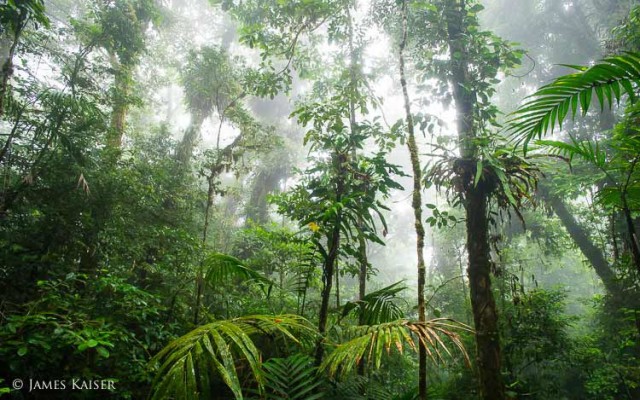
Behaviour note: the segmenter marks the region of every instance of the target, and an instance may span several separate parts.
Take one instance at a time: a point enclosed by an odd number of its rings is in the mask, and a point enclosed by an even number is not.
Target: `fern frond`
[[[320,386],[321,382],[317,373],[317,367],[313,367],[313,358],[302,354],[296,354],[286,358],[272,358],[263,364],[265,395],[267,399],[314,400],[319,399],[323,397],[323,393],[316,393],[316,389]]]
[[[264,379],[261,367],[261,354],[251,338],[255,335],[280,336],[295,343],[312,342],[315,336],[315,330],[306,319],[295,315],[281,315],[277,316],[255,315],[230,320],[216,321],[200,327],[173,341],[150,361],[159,369],[153,384],[151,399],[177,398],[186,400],[191,399],[209,398],[210,383],[213,375],[219,376],[232,392],[236,399],[243,399],[242,389],[236,366],[240,360],[247,365],[261,392],[264,386]]]
[[[469,358],[459,335],[456,331],[473,331],[466,325],[444,317],[423,322],[402,320],[371,326],[361,326],[356,328],[354,333],[355,337],[347,342],[339,345],[333,351],[323,362],[320,368],[326,371],[331,375],[348,375],[360,361],[366,358],[368,364],[373,364],[376,368],[380,368],[382,356],[390,353],[393,348],[402,354],[406,346],[415,352],[419,351],[417,343],[422,343],[427,349],[427,353],[434,362],[444,361],[446,355],[452,357],[451,351],[447,347],[446,341],[458,349],[467,363],[469,363]]]
[[[528,143],[535,138],[541,138],[558,125],[562,128],[562,123],[569,114],[573,120],[579,108],[583,115],[589,110],[594,93],[600,103],[601,109],[607,104],[611,107],[614,99],[619,102],[623,94],[627,94],[632,104],[636,99],[636,94],[640,80],[640,53],[629,53],[605,58],[600,62],[589,68],[570,66],[581,71],[560,77],[551,83],[542,87],[532,95],[527,98],[531,99],[513,113],[507,123],[507,128],[516,139],[518,143],[523,142],[526,151]]]

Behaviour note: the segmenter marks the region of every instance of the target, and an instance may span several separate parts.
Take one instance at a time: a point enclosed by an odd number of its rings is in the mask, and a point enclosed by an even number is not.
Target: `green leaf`
[[[381,358],[384,354],[389,354],[393,348],[402,354],[406,346],[417,353],[416,341],[423,344],[427,350],[427,354],[433,362],[444,360],[444,354],[451,356],[451,353],[443,339],[447,340],[460,351],[465,361],[469,365],[468,356],[460,337],[456,330],[471,331],[470,327],[449,319],[437,318],[423,322],[417,322],[405,320],[400,320],[377,325],[356,327],[351,330],[353,339],[339,345],[324,359],[320,369],[325,371],[330,375],[348,376],[360,360],[366,360],[369,365],[379,366]]]
[[[25,346],[21,347],[20,347],[17,352],[18,356],[22,357],[28,353],[28,348]]]
[[[104,347],[100,346],[96,348],[97,353],[104,358],[109,358],[110,354],[108,350]]]
[[[278,337],[297,343],[308,343],[315,342],[316,331],[308,321],[297,315],[278,315],[274,316],[254,315],[228,320],[216,321],[200,327],[173,341],[152,359],[151,363],[159,367],[157,375],[152,385],[151,399],[178,398],[200,398],[199,393],[205,393],[208,389],[202,385],[207,383],[197,376],[196,365],[208,367],[207,373],[218,375],[233,393],[236,399],[243,399],[242,386],[236,369],[240,359],[245,362],[258,385],[259,392],[263,392],[264,380],[260,364],[261,355],[253,341],[254,336]]]
[[[477,186],[481,178],[483,169],[483,164],[482,160],[479,160],[477,161],[476,170],[474,182],[474,187],[478,187]]]

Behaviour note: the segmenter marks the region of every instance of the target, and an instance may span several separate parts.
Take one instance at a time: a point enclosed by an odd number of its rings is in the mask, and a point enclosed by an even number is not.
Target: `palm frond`
[[[398,299],[397,294],[406,289],[402,281],[396,283],[365,295],[362,300],[351,301],[345,304],[343,308],[342,317],[346,316],[353,311],[357,310],[359,319],[363,324],[370,325],[374,325],[397,320],[403,317],[404,313],[397,303]]]
[[[216,321],[197,328],[172,342],[152,359],[152,364],[158,368],[157,375],[153,383],[151,399],[164,399],[173,398],[186,400],[191,399],[210,398],[211,379],[216,374],[232,392],[236,399],[243,399],[243,395],[237,369],[237,365],[241,362],[247,365],[261,392],[264,386],[264,379],[261,367],[261,354],[251,338],[255,335],[279,336],[295,343],[312,342],[315,336],[315,330],[306,319],[295,315],[281,315],[277,316],[255,315],[228,320]]]
[[[602,109],[606,103],[611,107],[614,99],[619,102],[623,94],[627,94],[631,102],[635,101],[640,79],[640,53],[629,53],[606,58],[591,67],[569,66],[581,72],[574,73],[559,77],[551,83],[542,87],[531,96],[528,101],[511,115],[511,119],[507,123],[507,128],[519,143],[523,141],[525,149],[530,141],[535,138],[541,138],[558,125],[562,126],[563,121],[570,114],[573,120],[579,108],[584,115],[589,109],[594,92]]]
[[[570,162],[577,156],[599,168],[602,169],[606,168],[607,160],[607,155],[603,148],[597,142],[593,142],[589,140],[579,141],[572,137],[570,143],[560,141],[544,140],[535,141],[537,145],[543,146],[551,148],[552,152],[561,155],[566,156]]]
[[[204,278],[211,284],[219,284],[222,282],[228,282],[234,279],[252,280],[265,286],[271,287],[274,283],[259,273],[246,266],[241,260],[229,255],[218,253],[211,253],[205,260],[205,266],[207,270]]]
[[[337,346],[321,365],[321,369],[326,371],[331,375],[348,375],[360,361],[366,358],[367,362],[379,369],[383,354],[389,354],[393,347],[402,354],[406,346],[417,353],[420,342],[427,350],[428,356],[435,362],[444,361],[445,357],[453,357],[445,341],[457,348],[468,364],[470,360],[459,335],[456,331],[473,331],[466,325],[444,317],[423,322],[402,320],[371,326],[355,327],[354,338]]]

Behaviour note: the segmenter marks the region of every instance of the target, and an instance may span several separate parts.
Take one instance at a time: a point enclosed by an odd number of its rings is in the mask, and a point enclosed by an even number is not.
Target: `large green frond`
[[[262,393],[264,381],[261,365],[261,355],[252,338],[256,336],[280,337],[299,344],[313,341],[316,331],[306,319],[295,315],[281,315],[275,316],[255,315],[230,320],[216,321],[197,328],[172,342],[153,358],[152,364],[158,368],[157,375],[153,383],[151,399],[208,399],[212,376],[218,376],[231,391],[236,399],[243,399],[243,395],[238,370],[240,364],[248,366],[248,370],[256,381],[259,389]]]
[[[450,319],[441,318],[422,322],[402,320],[371,326],[365,326],[355,327],[354,338],[337,346],[323,362],[320,368],[332,375],[348,375],[363,360],[376,368],[380,367],[383,355],[389,354],[393,348],[402,354],[407,347],[417,353],[420,344],[424,345],[430,358],[435,362],[442,361],[447,357],[453,357],[448,345],[452,345],[459,350],[466,362],[469,362],[468,356],[460,337],[456,331],[472,331],[470,327]]]
[[[601,169],[606,168],[607,162],[607,155],[604,149],[597,142],[588,140],[583,141],[579,141],[574,138],[571,138],[571,143],[561,142],[563,141],[541,140],[536,141],[536,144],[550,148],[553,154],[554,153],[568,157],[569,161],[572,161],[576,156],[588,162]]]
[[[205,277],[210,284],[219,284],[223,282],[228,282],[233,279],[252,280],[270,288],[274,283],[259,273],[246,266],[242,261],[232,256],[219,253],[212,253],[205,260],[205,266],[207,270]]]
[[[531,96],[527,102],[511,115],[511,119],[507,123],[507,128],[518,141],[524,143],[525,150],[530,141],[535,138],[540,138],[554,129],[557,124],[562,128],[562,123],[569,114],[574,119],[579,108],[585,114],[589,109],[594,93],[603,109],[606,103],[610,108],[614,101],[619,102],[624,93],[628,95],[631,102],[635,101],[640,79],[640,53],[625,53],[625,54],[609,57],[589,68],[570,66],[581,71],[560,77],[551,83],[541,88]]]

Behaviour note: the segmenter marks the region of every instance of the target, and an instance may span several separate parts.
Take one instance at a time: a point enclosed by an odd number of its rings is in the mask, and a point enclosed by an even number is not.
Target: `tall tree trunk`
[[[340,300],[340,283],[339,276],[340,272],[339,271],[339,262],[335,262],[335,273],[336,289],[335,293],[336,297],[336,308],[339,308],[341,303]]]
[[[317,343],[315,355],[315,364],[319,366],[322,361],[324,353],[324,338],[326,330],[331,292],[336,265],[339,254],[340,240],[340,230],[342,222],[342,211],[338,209],[333,223],[333,227],[327,241],[327,256],[323,263],[323,288],[321,294],[321,306],[319,312],[318,330],[321,335]],[[335,203],[340,203],[344,194],[345,189],[344,184],[345,170],[347,159],[345,154],[334,153],[332,156],[333,160],[333,165],[337,172],[335,191],[336,194]]]
[[[115,54],[112,57],[112,66],[115,66],[114,85],[115,91],[113,109],[111,117],[111,128],[107,138],[107,145],[112,149],[120,149],[122,146],[122,140],[124,135],[126,118],[130,103],[129,98],[131,87],[131,74],[130,69],[126,66],[120,65],[115,59]]]
[[[356,97],[358,94],[357,79],[357,75],[359,63],[359,58],[354,46],[354,41],[353,20],[349,8],[347,8],[347,12],[349,20],[349,45],[350,65],[349,72],[350,76],[349,91],[349,112],[350,132],[354,136],[358,131],[356,112]],[[364,224],[363,218],[359,215],[357,221],[358,260],[359,266],[358,280],[359,284],[358,296],[359,300],[363,300],[366,294],[366,283],[368,266],[367,245],[363,230]],[[352,160],[356,163],[357,155],[357,150],[355,146],[352,146],[351,153]],[[364,324],[364,315],[361,315],[359,322],[360,326]],[[364,362],[359,365],[364,365]]]
[[[185,165],[189,163],[192,157],[194,149],[200,136],[200,130],[205,118],[205,116],[198,112],[192,112],[192,116],[193,120],[186,130],[181,140],[178,144],[176,151],[176,159]]]
[[[408,135],[407,145],[409,150],[413,176],[413,182],[412,205],[414,212],[415,228],[417,239],[416,248],[418,264],[417,266],[418,274],[418,317],[420,322],[426,322],[426,311],[424,289],[425,289],[426,267],[423,254],[424,250],[425,230],[422,221],[422,201],[421,196],[422,184],[421,186],[422,172],[419,157],[418,147],[416,142],[413,119],[411,112],[410,102],[407,85],[405,69],[404,51],[406,46],[407,38],[407,0],[402,0],[402,36],[399,48],[400,77],[403,95]],[[419,341],[419,398],[423,400],[427,399],[427,384],[426,380],[427,370],[427,350],[422,341]]]
[[[491,270],[490,251],[488,239],[488,218],[487,195],[484,191],[482,185],[467,191],[465,200],[467,237],[467,249],[469,260],[469,265],[468,269],[472,309],[476,333],[476,339],[478,355],[478,362],[483,398],[487,400],[496,400],[505,399],[505,391],[501,373],[501,354],[498,327],[498,318],[496,306],[491,287],[490,268]]]
[[[321,364],[324,353],[324,336],[326,333],[330,297],[335,266],[339,252],[340,236],[341,212],[338,211],[330,237],[328,249],[328,254],[323,264],[323,288],[321,294],[321,306],[319,312],[319,318],[318,329],[320,337],[316,346],[315,359],[316,366]]]
[[[602,251],[596,246],[590,238],[588,232],[582,227],[578,223],[571,212],[567,208],[563,201],[557,196],[552,194],[549,189],[541,185],[538,192],[541,197],[551,208],[560,220],[571,238],[581,251],[583,255],[593,267],[596,273],[603,283],[606,291],[612,295],[616,295],[620,291],[615,282],[616,277],[609,264],[605,258]]]
[[[4,115],[5,99],[9,85],[9,80],[13,72],[13,60],[18,43],[23,29],[26,23],[26,19],[17,23],[11,44],[8,51],[7,57],[0,70],[0,119]]]
[[[195,286],[196,298],[195,296],[194,319],[194,325],[199,325],[200,311],[204,288],[204,252],[206,248],[209,230],[211,209],[213,207],[215,195],[215,180],[217,176],[212,170],[211,174],[207,178],[208,186],[207,201],[204,218],[205,217],[202,236],[201,247],[202,253],[196,276]]]
[[[505,388],[501,373],[501,353],[498,328],[498,316],[495,302],[491,288],[491,273],[490,246],[488,240],[489,223],[488,218],[488,195],[481,181],[477,186],[473,184],[474,171],[470,171],[470,166],[477,166],[478,149],[474,141],[476,137],[474,125],[474,109],[476,101],[475,93],[467,89],[471,87],[467,61],[467,51],[465,43],[465,0],[450,0],[445,10],[451,65],[451,81],[457,113],[457,125],[462,157],[462,164],[466,166],[462,178],[466,182],[463,195],[466,215],[468,268],[471,302],[476,333],[476,340],[482,397],[486,400],[505,400]]]
[[[634,263],[637,271],[640,275],[640,249],[635,225],[628,202],[628,189],[636,165],[640,159],[640,156],[636,156],[633,160],[628,168],[628,173],[626,181],[621,190],[621,197],[623,208],[623,212],[629,236],[629,245]]]

